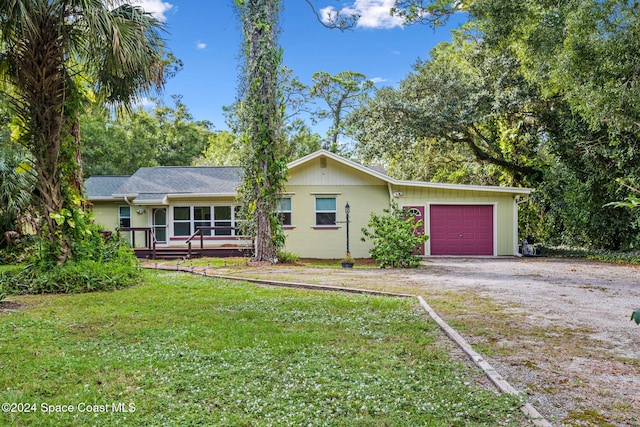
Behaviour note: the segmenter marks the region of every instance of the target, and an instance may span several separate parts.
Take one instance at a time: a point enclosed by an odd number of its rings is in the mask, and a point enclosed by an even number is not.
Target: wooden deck
[[[252,248],[246,247],[222,247],[209,247],[192,249],[190,256],[188,248],[171,247],[163,248],[155,247],[155,258],[153,248],[135,248],[134,250],[136,257],[143,259],[184,259],[206,257],[215,257],[219,258],[234,257],[246,257],[251,256],[253,252]]]
[[[132,232],[131,236],[131,244],[134,248],[134,252],[137,257],[143,259],[185,259],[203,257],[245,257],[253,255],[253,245],[251,239],[244,237],[235,235],[236,231],[236,227],[198,227],[193,235],[184,241],[185,246],[159,246],[155,238],[154,230],[150,227],[123,227],[117,231]],[[225,243],[214,246],[208,246],[204,244],[207,238],[203,233],[209,231],[208,236],[215,235],[217,231],[224,231],[228,236],[228,240],[235,241],[232,243]],[[144,247],[136,247],[135,238],[135,232],[144,232]],[[193,243],[194,239],[196,242],[195,249]]]

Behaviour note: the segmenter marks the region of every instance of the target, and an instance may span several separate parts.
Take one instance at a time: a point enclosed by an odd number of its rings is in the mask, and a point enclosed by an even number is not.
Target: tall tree
[[[282,98],[278,83],[282,53],[278,43],[280,3],[278,0],[235,0],[241,23],[244,36],[244,77],[241,89],[241,98],[238,109],[239,120],[244,144],[248,148],[243,162],[244,172],[243,183],[239,192],[244,204],[244,208],[255,235],[255,259],[259,261],[277,262],[277,249],[284,244],[284,237],[276,212],[278,194],[283,190],[287,172],[283,148],[282,122],[283,116]]]
[[[499,57],[510,58],[521,81],[532,89],[529,107],[522,110],[522,126],[508,126],[508,138],[501,141],[500,148],[512,147],[514,129],[524,130],[536,142],[525,158],[538,164],[538,191],[532,196],[539,205],[549,243],[597,248],[618,249],[636,248],[640,242],[640,212],[615,210],[603,206],[609,202],[624,198],[625,189],[615,183],[619,178],[635,187],[640,180],[637,165],[640,160],[640,61],[637,53],[640,46],[640,3],[623,0],[586,0],[561,2],[530,0],[507,3],[501,0],[467,0],[452,3],[442,0],[396,0],[395,13],[405,16],[408,22],[424,22],[436,26],[457,11],[464,10],[470,19],[458,33],[466,36],[470,45],[481,57],[493,61]],[[495,93],[486,99],[516,99],[508,89]],[[485,78],[492,75],[492,70],[478,68],[478,76]],[[491,102],[489,113],[499,111],[500,102]],[[421,110],[418,103],[409,106],[408,111]],[[444,93],[452,81],[442,80]],[[497,81],[509,82],[501,76]]]
[[[48,243],[49,257],[55,257],[58,263],[65,263],[73,254],[74,224],[66,220],[77,207],[78,195],[73,185],[77,182],[79,136],[77,123],[84,92],[88,86],[105,101],[119,107],[159,86],[163,79],[159,22],[140,8],[119,2],[100,0],[15,0],[0,2],[0,77],[14,89],[13,105],[21,127],[19,142],[30,151],[37,179],[34,197],[44,225],[41,232]]]
[[[442,43],[432,50],[430,59],[416,65],[414,71],[396,88],[383,88],[356,113],[358,125],[355,134],[365,158],[372,158],[388,152],[406,152],[425,139],[440,141],[443,147],[452,144],[462,146],[455,151],[470,155],[480,162],[497,166],[511,176],[514,182],[534,181],[539,179],[536,149],[540,141],[540,113],[545,106],[537,101],[535,88],[528,84],[521,74],[518,62],[508,54],[486,56],[478,51],[477,44],[460,37],[453,43]]]
[[[373,82],[367,79],[364,74],[352,71],[342,71],[335,75],[325,72],[317,72],[312,75],[313,85],[310,92],[312,97],[322,99],[327,107],[318,109],[315,114],[317,120],[328,119],[332,122],[327,135],[327,148],[333,152],[338,152],[338,137],[347,132],[347,122],[345,118],[367,98],[369,94],[374,88]]]

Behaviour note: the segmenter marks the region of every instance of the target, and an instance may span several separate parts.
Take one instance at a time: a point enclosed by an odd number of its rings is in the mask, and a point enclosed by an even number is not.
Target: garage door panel
[[[430,205],[430,242],[432,255],[494,255],[494,234],[493,205]]]

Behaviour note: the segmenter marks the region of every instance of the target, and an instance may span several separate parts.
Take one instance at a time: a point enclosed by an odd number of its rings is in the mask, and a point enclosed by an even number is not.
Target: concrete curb
[[[430,316],[445,332],[468,356],[478,367],[484,371],[487,376],[501,392],[510,394],[521,395],[518,391],[499,374],[491,365],[466,342],[463,337],[443,320],[427,303],[422,296],[417,296],[420,304]],[[548,427],[552,426],[547,420],[543,418],[535,408],[531,404],[527,403],[520,409],[529,417],[535,426]]]
[[[496,387],[503,393],[522,395],[508,382],[478,353],[472,347],[461,335],[444,321],[428,304],[421,295],[398,293],[324,285],[317,285],[295,282],[278,281],[211,274],[207,274],[206,268],[201,271],[191,268],[152,266],[143,266],[143,268],[160,270],[185,272],[206,277],[234,281],[240,281],[270,286],[313,290],[334,291],[372,295],[408,298],[417,298],[420,304],[434,321],[438,324],[451,340],[455,342],[467,355],[485,374]],[[553,427],[529,402],[521,407],[522,412],[527,415],[535,426],[542,427]]]

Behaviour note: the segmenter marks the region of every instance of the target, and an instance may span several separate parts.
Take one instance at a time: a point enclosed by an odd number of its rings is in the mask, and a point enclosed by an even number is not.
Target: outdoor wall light
[[[137,214],[141,215],[145,213],[146,212],[144,208],[139,208],[141,209],[137,209],[136,212]]]

